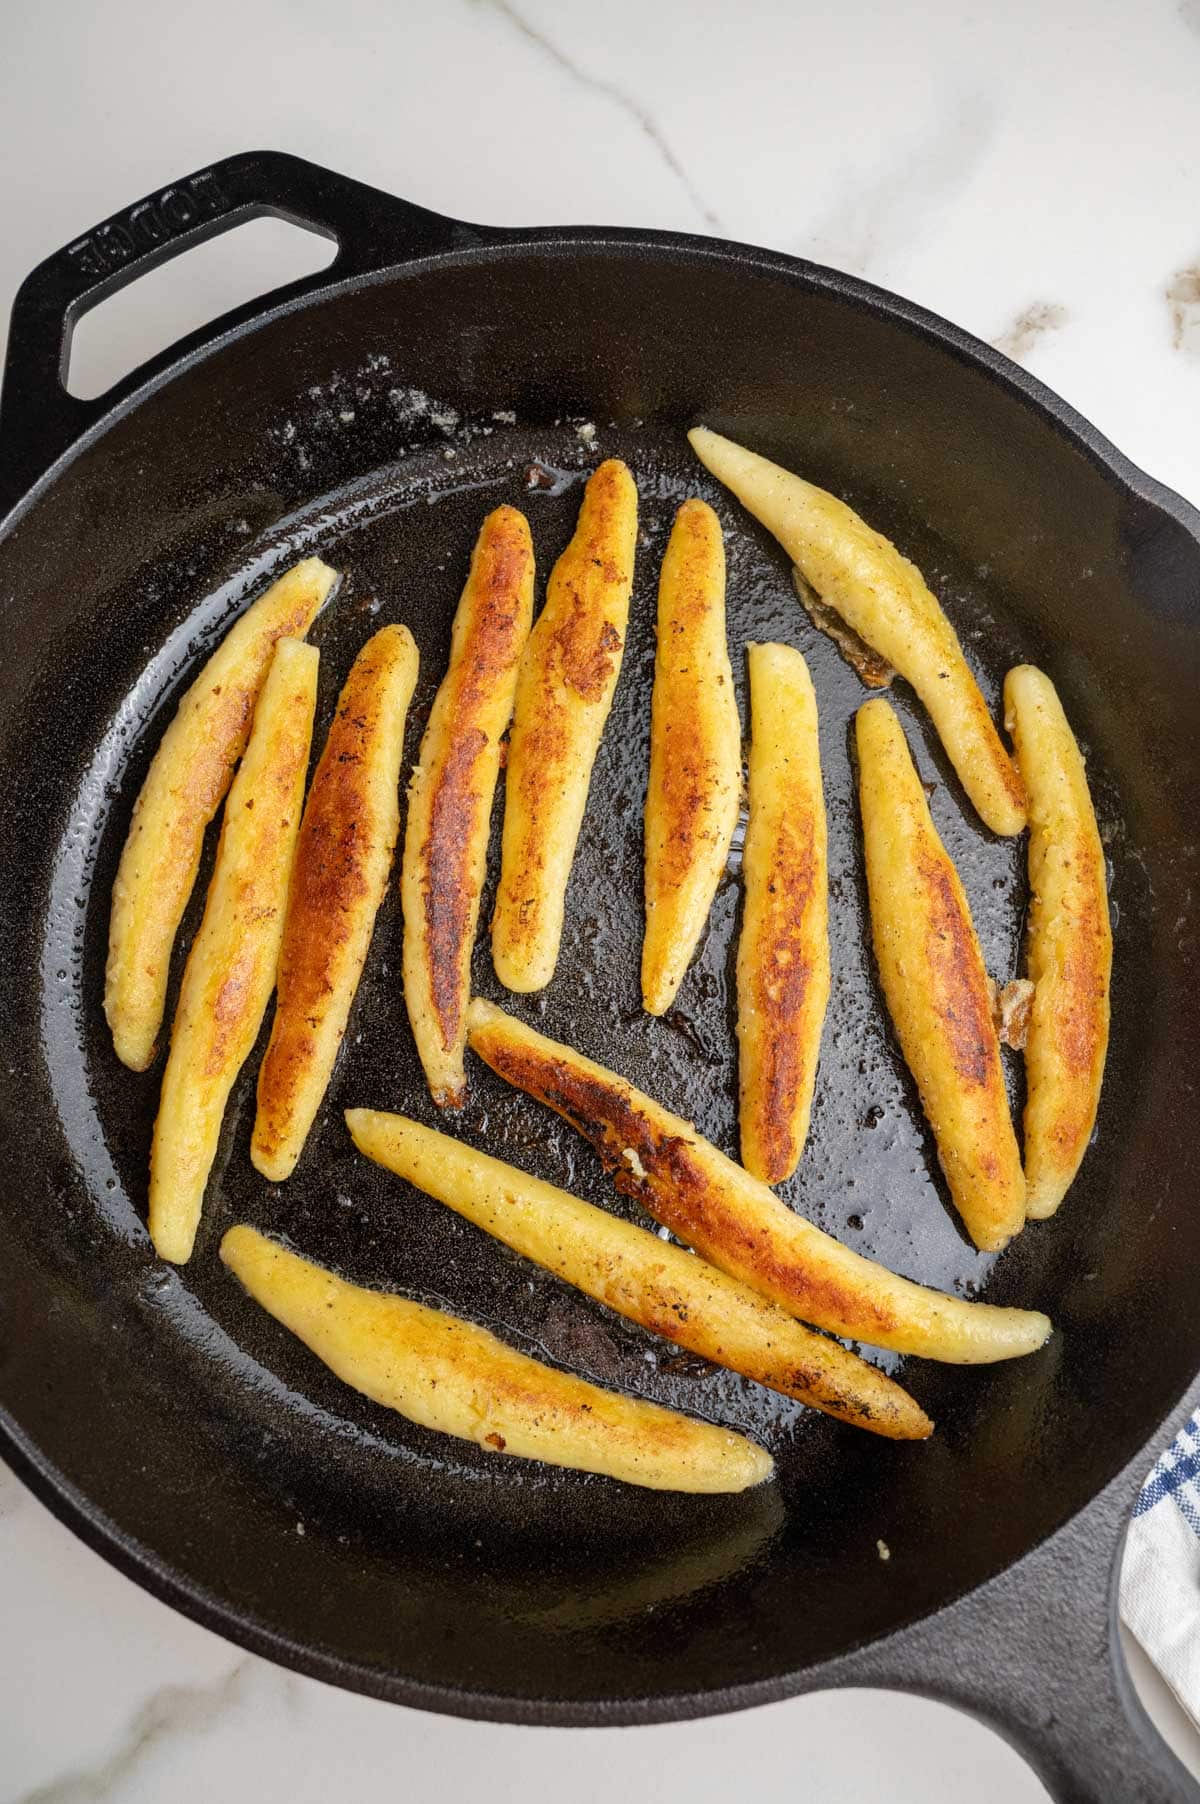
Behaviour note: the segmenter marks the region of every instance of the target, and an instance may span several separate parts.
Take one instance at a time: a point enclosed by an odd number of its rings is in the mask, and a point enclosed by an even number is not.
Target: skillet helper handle
[[[1200,1804],[1200,1787],[1164,1743],[1143,1709],[1127,1672],[1118,1637],[1118,1590],[1126,1524],[1142,1471],[1131,1478],[1125,1473],[1068,1524],[1019,1563],[963,1599],[881,1645],[849,1656],[835,1682],[912,1690],[955,1705],[976,1716],[1009,1740],[1038,1773],[1056,1804]]]
[[[0,513],[37,480],[92,424],[154,374],[281,304],[343,279],[482,240],[487,234],[285,153],[264,151],[234,155],[169,185],[107,219],[40,264],[24,281],[14,301],[0,399]],[[77,321],[100,301],[167,260],[250,219],[269,216],[283,219],[336,241],[339,253],[331,267],[259,298],[202,329],[130,374],[101,398],[83,401],[66,391],[72,330]]]

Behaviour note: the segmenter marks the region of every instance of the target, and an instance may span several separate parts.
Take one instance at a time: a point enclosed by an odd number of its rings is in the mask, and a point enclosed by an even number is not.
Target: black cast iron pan
[[[1115,1651],[1114,1579],[1120,1534],[1137,1482],[1194,1390],[1200,1352],[1195,1124],[1200,516],[1138,472],[1039,384],[943,322],[863,284],[785,257],[709,240],[602,229],[499,231],[456,224],[283,155],[237,156],[140,203],[43,264],[19,292],[0,414],[0,908],[3,1056],[0,1060],[0,1446],[33,1488],[86,1539],[159,1595],[247,1646],[328,1680],[429,1709],[536,1723],[633,1723],[722,1711],[829,1684],[907,1686],[972,1708],[1021,1745],[1061,1799],[1154,1800],[1197,1795],[1148,1730]],[[789,1199],[853,1244],[930,1283],[1049,1309],[1060,1332],[1036,1359],[972,1372],[910,1363],[904,1377],[940,1424],[928,1446],[880,1444],[668,1351],[504,1253],[456,1217],[352,1157],[339,1115],[349,1101],[430,1113],[402,1013],[394,900],[383,913],[344,1063],[299,1174],[283,1189],[261,1183],[245,1158],[254,1059],[235,1097],[195,1259],[180,1273],[154,1261],[143,1225],[146,1156],[157,1083],[116,1067],[99,1012],[109,885],[137,785],[180,688],[245,596],[307,547],[348,572],[319,627],[325,717],[355,649],[382,619],[407,620],[423,653],[411,749],[446,656],[447,626],[482,512],[504,498],[528,508],[542,576],[568,535],[585,471],[608,452],[629,460],[641,490],[644,534],[628,656],[588,809],[561,969],[543,1000],[517,1005],[734,1144],[729,977],[738,885],[727,883],[673,1020],[650,1022],[638,1009],[640,823],[657,562],[674,507],[691,490],[713,498],[729,531],[733,647],[773,635],[804,645],[819,693],[832,835],[834,987],[811,1143]],[[699,417],[844,493],[918,559],[945,601],[992,696],[1016,658],[1045,663],[1086,743],[1111,857],[1117,952],[1113,1042],[1098,1135],[1068,1206],[993,1261],[966,1246],[937,1184],[934,1159],[872,987],[847,731],[861,688],[796,607],[784,557],[694,463],[681,434]],[[215,1247],[232,1219],[255,1221],[359,1279],[445,1301],[553,1360],[762,1434],[778,1457],[779,1484],[737,1499],[687,1500],[502,1461],[417,1431],[347,1392],[224,1276]],[[338,239],[333,268],[220,322],[90,403],[69,399],[61,381],[70,323],[104,294],[175,251],[257,213],[295,219]],[[910,697],[898,699],[997,976],[1018,961],[1024,849],[980,830]],[[477,1067],[461,1133],[612,1207],[622,1206],[571,1132]],[[499,999],[483,943],[476,982]],[[552,484],[527,492],[525,470],[536,460]]]

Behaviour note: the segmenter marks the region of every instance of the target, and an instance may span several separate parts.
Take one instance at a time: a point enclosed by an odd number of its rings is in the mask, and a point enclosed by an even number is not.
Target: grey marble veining
[[[1175,349],[1200,359],[1200,256],[1196,262],[1175,272],[1166,285],[1165,295],[1170,315],[1173,345]]]
[[[720,217],[705,199],[650,111],[621,86],[591,74],[545,30],[538,27],[510,0],[483,0],[486,4],[508,21],[517,33],[540,51],[570,81],[607,98],[630,119],[676,179],[702,224],[723,235],[726,229]]]
[[[150,1693],[136,1709],[113,1749],[94,1766],[72,1770],[38,1785],[13,1800],[13,1804],[119,1804],[131,1786],[156,1762],[162,1771],[164,1751],[193,1759],[196,1745],[216,1729],[236,1720],[240,1713],[266,1701],[294,1695],[296,1682],[291,1675],[247,1655],[211,1684],[165,1686]]]
[[[1036,345],[1049,333],[1060,331],[1069,321],[1071,316],[1066,308],[1056,302],[1038,301],[1023,307],[1004,330],[992,342],[995,348],[1016,361],[1023,362]]]
[[[27,1494],[17,1478],[6,1465],[0,1462],[0,1528],[7,1528],[18,1514],[27,1498]]]
[[[795,248],[802,254],[829,265],[885,283],[899,251],[909,252],[935,225],[941,210],[969,185],[993,138],[995,102],[988,94],[973,91],[950,98],[939,113],[911,137],[896,145],[887,161],[881,160],[865,179],[845,182],[835,194],[828,210]]]

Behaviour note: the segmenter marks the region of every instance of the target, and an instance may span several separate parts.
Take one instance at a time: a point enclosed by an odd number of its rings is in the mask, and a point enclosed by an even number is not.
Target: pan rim
[[[160,1602],[243,1649],[300,1674],[384,1702],[455,1718],[537,1728],[603,1728],[646,1727],[732,1714],[819,1691],[857,1686],[907,1691],[948,1702],[934,1679],[924,1685],[919,1670],[908,1683],[856,1663],[928,1625],[952,1615],[966,1599],[1016,1579],[1032,1556],[1060,1540],[1104,1498],[1117,1496],[1119,1521],[1124,1525],[1144,1477],[1143,1456],[1138,1456],[1052,1532],[987,1579],[948,1598],[935,1609],[906,1619],[879,1636],[863,1638],[830,1657],[754,1680],[718,1685],[709,1690],[645,1694],[639,1697],[538,1698],[440,1685],[346,1660],[268,1627],[252,1616],[239,1614],[202,1586],[194,1584],[100,1512],[27,1438],[6,1409],[0,1406],[0,1450],[18,1477],[64,1526],[121,1573]],[[1148,1436],[1150,1443],[1167,1442],[1200,1401],[1200,1375],[1196,1376]],[[1113,1554],[1118,1561],[1125,1545],[1123,1534]]]
[[[0,540],[5,539],[26,513],[87,449],[164,387],[238,341],[295,314],[387,282],[535,251],[560,255],[615,250],[738,265],[753,273],[782,278],[888,319],[1002,385],[1126,490],[1178,522],[1200,548],[1200,506],[1157,479],[1126,455],[1082,413],[1042,381],[994,347],[939,314],[884,287],[816,262],[735,240],[651,228],[582,226],[479,229],[480,241],[390,262],[377,269],[336,276],[304,293],[239,309],[188,335],[118,383],[94,404],[102,409],[0,517]]]

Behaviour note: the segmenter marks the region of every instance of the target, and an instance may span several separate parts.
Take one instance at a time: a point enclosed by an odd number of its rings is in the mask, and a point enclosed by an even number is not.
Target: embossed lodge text
[[[126,214],[110,220],[68,247],[65,254],[80,273],[90,276],[103,276],[118,268],[136,256],[180,234],[205,217],[216,217],[230,206],[211,171],[204,171],[134,206]]]

